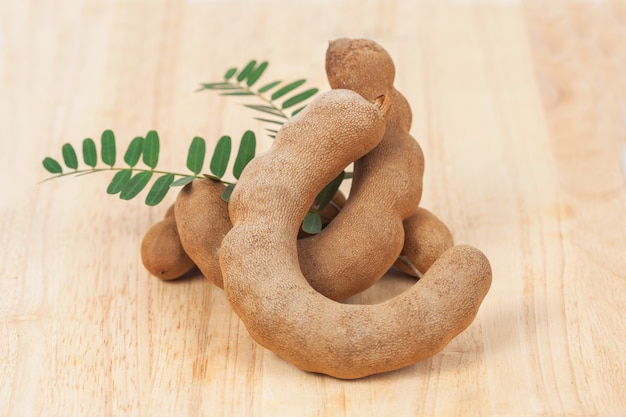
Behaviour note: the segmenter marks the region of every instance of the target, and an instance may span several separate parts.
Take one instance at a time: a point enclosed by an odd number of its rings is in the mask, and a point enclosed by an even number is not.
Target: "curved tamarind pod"
[[[420,206],[416,211],[403,222],[405,233],[405,238],[403,248],[399,260],[394,265],[403,272],[412,276],[421,277],[441,255],[441,254],[454,245],[453,237],[448,227],[437,217],[429,211]]]
[[[223,240],[219,253],[226,295],[232,307],[257,342],[302,369],[342,378],[356,378],[400,368],[432,356],[472,322],[491,282],[490,264],[481,252],[469,246],[454,247],[447,251],[411,289],[383,303],[374,305],[346,305],[335,302],[315,291],[306,280],[299,267],[296,238],[299,226],[316,194],[352,160],[359,158],[365,150],[364,143],[376,143],[371,138],[381,134],[382,116],[372,117],[372,106],[359,96],[349,95],[343,90],[332,90],[317,98],[295,118],[288,121],[278,133],[269,152],[251,161],[244,171],[231,197],[229,209],[233,227]],[[352,245],[369,244],[358,236],[353,236]]]
[[[141,243],[141,257],[144,267],[153,275],[163,280],[169,280],[177,278],[185,274],[193,268],[194,263],[189,257],[183,248],[180,241],[176,224],[174,207],[170,206],[167,211],[164,218],[150,227],[145,234]]]
[[[218,258],[218,250],[223,238],[231,228],[231,223],[228,214],[228,204],[220,197],[225,188],[224,183],[208,180],[196,180],[184,186],[178,195],[175,203],[176,217],[176,223],[178,227],[179,236],[182,246],[188,255],[198,267],[202,274],[214,284],[223,289],[223,280]]]
[[[299,248],[301,257],[309,261],[302,265],[302,271],[313,287],[334,300],[340,301],[368,288],[380,279],[395,262],[400,254],[404,241],[403,221],[418,208],[422,192],[422,180],[424,169],[424,156],[419,144],[408,132],[412,116],[408,102],[393,86],[395,67],[387,52],[376,44],[339,40],[330,43],[327,53],[326,69],[331,88],[346,88],[358,93],[370,102],[383,94],[388,95],[391,104],[386,120],[386,129],[384,137],[376,148],[355,162],[351,191],[343,209],[324,230],[303,242]],[[354,235],[367,241],[367,245],[354,245],[352,241]],[[329,253],[333,254],[333,262],[326,260]]]

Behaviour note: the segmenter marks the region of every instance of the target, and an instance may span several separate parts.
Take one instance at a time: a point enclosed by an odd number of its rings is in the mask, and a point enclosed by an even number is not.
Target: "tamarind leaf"
[[[253,119],[258,120],[264,122],[276,124],[282,125],[283,123],[284,125],[284,121],[275,120],[263,118],[260,118],[256,117]]]
[[[230,157],[231,153],[232,143],[231,137],[225,135],[220,138],[217,143],[212,157],[210,163],[210,170],[216,177],[220,178],[225,174]]]
[[[322,228],[322,221],[321,217],[318,213],[309,211],[305,216],[302,225],[302,229],[307,233],[312,234],[316,234],[320,232]]]
[[[128,182],[132,176],[132,172],[130,169],[126,169],[117,172],[114,176],[109,185],[107,189],[107,194],[116,194],[121,192],[121,191]]]
[[[347,179],[352,179],[353,177],[353,172],[349,171],[344,171],[345,174],[344,179],[344,180]]]
[[[145,204],[149,206],[154,206],[160,203],[164,198],[170,189],[171,185],[174,180],[174,175],[170,173],[161,176],[155,181],[147,195],[145,200]]]
[[[150,180],[153,174],[153,171],[142,171],[131,177],[126,183],[123,187],[120,192],[120,198],[124,200],[129,200],[133,198],[143,190],[146,186]]]
[[[102,133],[101,140],[101,156],[103,163],[112,167],[115,165],[116,159],[116,146],[114,133],[110,130],[106,130]]]
[[[306,108],[306,105],[303,106],[293,111],[291,115],[292,117],[297,115],[300,112]]]
[[[196,177],[194,176],[185,176],[173,182],[170,185],[170,187],[175,187],[187,185],[189,183],[190,183],[196,179]]]
[[[43,165],[46,170],[52,174],[62,174],[63,170],[60,164],[54,159],[50,157],[46,157],[42,162]]]
[[[244,80],[251,74],[254,69],[256,65],[256,60],[250,60],[242,70],[237,76],[237,78],[236,78],[238,82],[242,82]]]
[[[280,81],[275,81],[265,85],[257,90],[259,94],[260,93],[264,93],[270,90],[280,84],[282,81],[278,80]]]
[[[143,151],[144,137],[135,137],[130,143],[126,151],[124,156],[124,160],[130,167],[134,167],[138,162],[140,158]]]
[[[224,79],[227,80],[231,79],[237,72],[237,68],[236,67],[232,67],[227,70],[224,76]]]
[[[251,72],[246,81],[246,83],[248,87],[252,87],[258,80],[264,72],[269,64],[267,63],[269,62],[265,61],[260,64]]]
[[[157,132],[151,129],[147,134],[144,140],[143,145],[143,160],[144,164],[153,169],[155,168],[158,162],[160,147],[159,137]]]
[[[329,204],[332,199],[339,188],[345,176],[345,172],[343,171],[321,190],[318,194],[313,205],[313,208],[316,212],[321,210]]]
[[[241,174],[248,163],[254,158],[256,149],[256,138],[254,132],[247,130],[243,135],[239,147],[238,154],[237,154],[233,168],[233,174],[236,179],[239,179]]]
[[[67,143],[62,146],[62,154],[64,162],[67,167],[75,170],[78,168],[78,164],[77,155],[72,144]]]
[[[271,100],[275,100],[281,97],[282,97],[292,91],[306,82],[306,80],[305,79],[301,79],[290,83],[285,86],[282,87],[271,95]]]
[[[278,133],[278,130],[266,128],[267,129],[265,129],[269,137],[273,139],[275,138],[277,133]]]
[[[226,202],[229,202],[231,195],[235,187],[235,184],[228,184],[225,188],[221,195],[222,200]]]
[[[262,112],[266,113],[283,118],[286,118],[284,114],[278,109],[274,107],[265,105],[260,105],[244,104],[245,107]]]
[[[95,142],[90,138],[85,138],[82,143],[82,149],[83,159],[86,165],[91,166],[89,167],[95,168],[97,161],[97,152]]]
[[[204,89],[215,90],[237,90],[242,88],[229,82],[218,82],[216,83],[207,83],[201,84]]]
[[[223,93],[220,95],[227,96],[250,96],[254,95],[254,93],[249,91],[241,90],[243,91],[236,91],[227,93]]]
[[[196,136],[193,139],[188,151],[187,160],[186,164],[188,169],[197,175],[202,169],[204,162],[206,151],[206,143],[204,139]]]
[[[306,100],[316,94],[320,90],[317,88],[311,88],[292,97],[284,101],[282,105],[282,109],[286,109],[302,102]]]

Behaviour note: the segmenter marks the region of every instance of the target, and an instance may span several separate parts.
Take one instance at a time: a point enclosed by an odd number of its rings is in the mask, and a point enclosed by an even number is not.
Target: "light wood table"
[[[414,1],[159,0],[1,0],[0,5],[0,303],[0,416],[626,416],[626,184],[620,160],[624,146],[626,103],[626,4],[619,2]],[[188,143],[198,134],[212,146],[223,133],[238,139],[247,128],[258,132],[260,149],[270,145],[252,111],[239,105],[244,101],[195,90],[201,82],[219,81],[226,69],[254,59],[270,61],[265,80],[308,78],[308,84],[327,90],[323,62],[327,41],[339,37],[369,37],[381,43],[396,60],[398,88],[407,96],[414,110],[413,134],[423,147],[427,162],[423,203],[450,226],[458,243],[472,244],[485,252],[493,266],[493,285],[474,323],[435,357],[402,370],[353,381],[344,381],[300,371],[254,343],[220,291],[197,274],[171,283],[152,278],[141,265],[138,246],[146,229],[160,218],[176,193],[156,208],[106,195],[109,173],[38,183],[48,176],[40,164],[45,155],[60,157],[61,146],[113,129],[121,149],[135,136],[157,129],[161,138],[161,168],[183,170]],[[351,302],[377,302],[407,288],[414,281],[394,274]]]

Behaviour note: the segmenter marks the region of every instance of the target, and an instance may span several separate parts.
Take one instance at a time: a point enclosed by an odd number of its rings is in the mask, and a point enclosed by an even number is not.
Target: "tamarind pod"
[[[177,278],[188,272],[194,267],[194,263],[189,257],[182,247],[178,234],[173,206],[169,206],[164,218],[151,226],[144,235],[141,244],[141,257],[144,267],[153,275],[163,280],[169,280]]]
[[[424,156],[419,144],[408,132],[412,118],[410,107],[403,95],[394,88],[395,68],[390,56],[383,48],[369,41],[341,39],[330,43],[326,57],[326,70],[331,88],[346,88],[356,92],[370,101],[383,94],[387,95],[391,104],[386,120],[385,135],[377,147],[354,163],[354,174],[350,194],[342,210],[323,231],[301,243],[299,249],[300,257],[308,261],[301,264],[302,271],[313,287],[333,300],[341,301],[368,288],[380,279],[397,260],[405,241],[403,221],[417,209],[421,198],[424,167]],[[368,244],[354,245],[354,237]],[[331,260],[326,259],[329,253],[334,254]],[[334,276],[342,276],[341,280],[336,280]]]
[[[300,224],[317,193],[350,161],[362,156],[360,145],[380,132],[380,116],[372,122],[370,113],[362,98],[348,95],[344,90],[333,90],[320,96],[295,118],[287,122],[278,133],[269,152],[253,160],[244,171],[231,197],[229,209],[233,227],[223,240],[219,253],[226,295],[233,309],[256,341],[303,370],[349,379],[400,368],[434,355],[472,322],[491,282],[491,269],[485,255],[468,245],[450,248],[411,289],[383,303],[375,305],[344,305],[325,297],[311,287],[300,269],[295,238]],[[332,154],[327,144],[332,140],[336,145]]]
[[[404,273],[414,276],[421,277],[441,255],[441,254],[454,245],[453,237],[448,227],[436,216],[431,212],[419,206],[416,211],[403,222],[405,233],[405,238],[403,248],[399,260],[394,265]]]
[[[225,188],[224,183],[208,180],[196,180],[184,186],[179,193],[175,202],[176,222],[182,247],[188,255],[198,267],[203,276],[219,287],[223,289],[223,280],[218,258],[218,250],[223,238],[231,228],[231,223],[228,214],[228,204],[220,197]]]

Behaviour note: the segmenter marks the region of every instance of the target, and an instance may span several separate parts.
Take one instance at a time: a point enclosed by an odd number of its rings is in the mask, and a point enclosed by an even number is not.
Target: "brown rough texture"
[[[401,256],[408,261],[419,273],[417,273],[400,260],[396,261],[395,266],[402,271],[410,275],[417,276],[423,275],[441,255],[441,254],[454,245],[454,242],[452,234],[448,227],[436,216],[425,208],[419,207],[414,213],[403,222],[405,233],[405,238]]]
[[[469,246],[452,247],[438,260],[418,283],[405,293],[378,305],[344,305],[325,297],[311,287],[300,269],[296,239],[299,226],[316,194],[350,162],[367,152],[367,145],[376,145],[374,138],[384,130],[384,121],[376,108],[357,95],[346,90],[333,90],[320,96],[295,118],[286,123],[277,135],[270,151],[252,161],[242,175],[228,205],[234,227],[224,238],[219,254],[224,280],[224,290],[231,305],[256,341],[302,369],[342,378],[356,378],[400,368],[434,355],[471,323],[490,285],[491,273],[489,263],[481,252]],[[369,243],[353,239],[352,246]]]
[[[142,240],[141,247],[141,257],[144,267],[153,275],[164,280],[169,280],[177,278],[188,272],[194,267],[194,263],[186,253],[181,244],[176,223],[173,206],[171,206],[166,213],[165,218],[151,226],[145,234]]]
[[[195,180],[183,188],[178,195],[175,204],[176,221],[182,246],[188,255],[195,263],[206,278],[219,287],[223,288],[223,280],[218,258],[218,250],[223,238],[231,228],[231,223],[228,214],[228,204],[220,197],[226,186],[219,182],[208,180]]]

